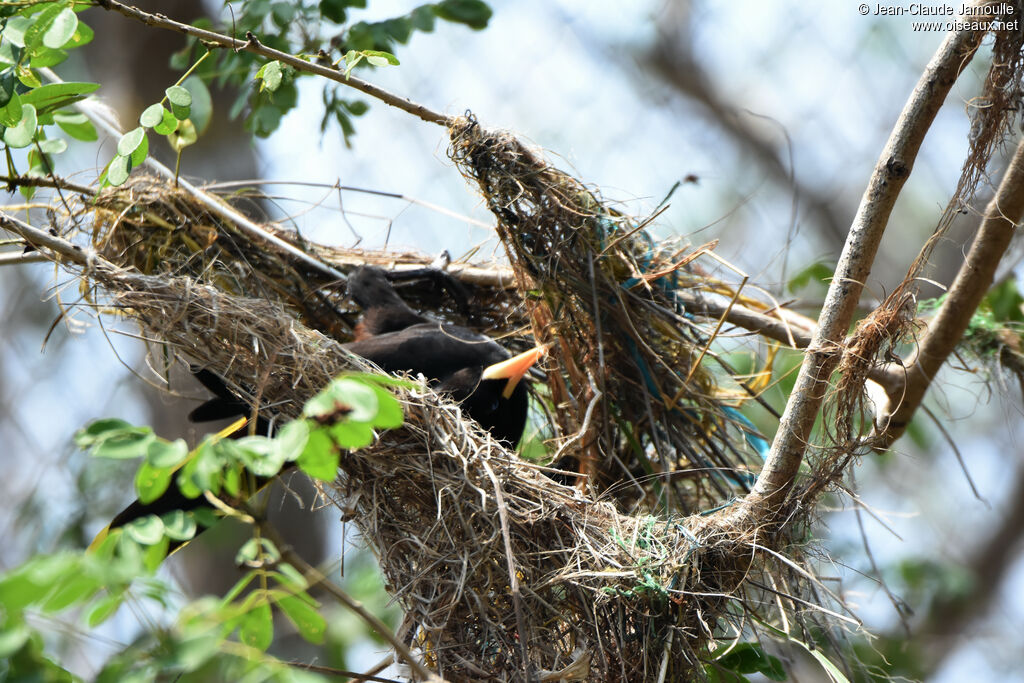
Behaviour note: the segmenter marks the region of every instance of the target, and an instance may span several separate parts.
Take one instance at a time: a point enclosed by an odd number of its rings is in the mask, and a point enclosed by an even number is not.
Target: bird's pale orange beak
[[[492,365],[486,368],[481,375],[481,379],[504,379],[508,380],[502,395],[506,399],[510,398],[515,388],[521,379],[529,370],[547,351],[548,345],[539,345],[534,348],[504,361]]]

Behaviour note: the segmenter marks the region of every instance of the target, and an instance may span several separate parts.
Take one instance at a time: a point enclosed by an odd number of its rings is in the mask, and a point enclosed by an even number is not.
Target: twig
[[[971,248],[941,306],[929,325],[913,356],[906,364],[906,385],[900,401],[891,401],[888,412],[875,420],[880,432],[876,448],[884,450],[903,434],[936,374],[961,339],[975,311],[992,284],[999,261],[1005,252],[1024,213],[1024,139],[1019,144],[996,193],[990,202]]]
[[[894,204],[910,172],[924,137],[953,84],[978,47],[985,32],[963,30],[948,35],[930,62],[906,104],[875,167],[850,230],[813,336],[766,462],[751,493],[725,513],[731,522],[745,525],[777,521],[804,456],[813,426],[829,384],[829,378],[841,356],[841,343],[848,330]]]
[[[38,252],[29,252],[25,253],[19,252],[6,252],[0,254],[0,267],[9,265],[33,263],[51,261],[47,256]]]
[[[47,232],[34,227],[0,210],[0,227],[19,235],[27,242],[36,248],[45,247],[79,265],[87,267],[94,264],[98,261],[102,261],[89,246],[86,251],[61,238],[53,236]],[[109,265],[113,265],[103,261]]]
[[[250,52],[281,62],[301,71],[317,75],[350,87],[390,105],[414,115],[428,122],[449,126],[452,118],[436,112],[355,77],[346,75],[338,68],[317,64],[263,45],[253,33],[247,33],[246,41],[172,20],[162,14],[149,13],[114,0],[96,0],[97,5],[148,25],[173,31],[198,38],[207,45]]]
[[[309,580],[310,584],[320,586],[341,604],[352,611],[365,621],[370,627],[393,646],[398,654],[423,681],[439,681],[440,679],[429,671],[415,656],[401,640],[397,638],[388,626],[360,603],[331,581],[316,568],[309,564],[286,543],[272,526],[247,509],[246,511],[256,519],[260,531],[275,544],[280,552],[282,560],[295,567]]]
[[[325,675],[345,678],[351,683],[356,683],[360,681],[369,681],[375,683],[402,683],[396,679],[380,677],[372,673],[361,673],[338,669],[331,667],[296,661],[287,662],[292,668],[309,671]]]
[[[97,189],[77,184],[55,175],[43,177],[20,175],[12,176],[4,175],[0,175],[0,183],[4,183],[11,187],[43,187],[59,189],[67,189],[85,195],[92,196],[96,194]]]

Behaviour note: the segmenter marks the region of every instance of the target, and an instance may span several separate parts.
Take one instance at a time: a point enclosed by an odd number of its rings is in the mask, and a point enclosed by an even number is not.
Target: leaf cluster
[[[111,657],[98,677],[99,681],[149,680],[170,673],[204,679],[205,674],[238,679],[249,674],[276,681],[322,680],[319,676],[291,668],[266,654],[274,639],[274,611],[280,612],[303,638],[313,644],[323,643],[327,627],[320,603],[309,594],[309,580],[290,563],[244,511],[230,506],[227,501],[244,500],[255,488],[252,483],[269,479],[292,463],[312,477],[333,481],[342,452],[369,445],[376,429],[398,428],[404,419],[400,405],[387,387],[408,384],[399,380],[368,374],[352,374],[339,377],[306,404],[302,417],[285,425],[274,437],[248,436],[234,440],[222,434],[209,435],[190,451],[183,440],[169,441],[156,436],[151,428],[115,419],[99,419],[77,433],[76,443],[97,458],[141,459],[134,487],[142,503],[155,501],[174,483],[188,499],[203,496],[217,503],[217,513],[208,508],[146,516],[100,536],[91,551],[38,556],[0,578],[0,677],[47,673],[47,680],[74,680],[73,676],[45,656],[42,635],[25,616],[30,613],[53,614],[76,609],[91,629],[110,619],[125,602],[141,597],[167,609],[173,602],[172,588],[153,576],[172,545],[191,540],[201,528],[215,524],[221,516],[232,516],[254,525],[254,535],[237,551],[236,564],[249,569],[225,597],[203,599],[182,609],[171,626],[152,633]]]
[[[37,70],[55,66],[67,60],[69,51],[93,41],[94,33],[77,15],[90,4],[71,0],[60,0],[56,2],[0,5],[0,136],[5,146],[8,176],[20,175],[10,150],[28,148],[28,177],[44,177],[51,174],[54,166],[53,157],[67,149],[67,142],[55,134],[51,127],[55,126],[73,139],[92,142],[98,138],[95,129],[83,114],[70,110],[71,106],[99,88],[99,84],[82,82],[43,85]],[[21,187],[22,194],[29,199],[34,195],[35,187]]]

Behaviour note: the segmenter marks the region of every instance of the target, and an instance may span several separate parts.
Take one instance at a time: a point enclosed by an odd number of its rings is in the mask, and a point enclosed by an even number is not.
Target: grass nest
[[[819,611],[809,609],[816,585],[794,550],[787,558],[778,552],[788,539],[759,537],[757,530],[718,528],[704,515],[746,493],[759,458],[755,429],[736,409],[736,388],[742,386],[707,349],[722,323],[699,307],[702,300],[738,300],[739,292],[699,266],[708,250],[655,242],[646,232],[647,222],[617,213],[593,190],[553,167],[510,135],[485,131],[470,117],[452,126],[450,155],[462,173],[477,183],[492,213],[511,265],[452,263],[447,270],[470,288],[468,308],[427,287],[399,290],[412,306],[503,339],[511,347],[551,342],[544,383],[534,383],[532,419],[548,459],[531,462],[499,446],[454,404],[424,387],[400,392],[407,412],[404,428],[383,433],[372,447],[343,456],[338,481],[328,493],[376,551],[389,590],[405,611],[406,638],[432,669],[448,680],[658,681],[700,678],[720,639],[750,639],[760,623],[785,623],[799,635],[820,637]],[[59,229],[66,239],[86,234],[92,256],[79,272],[86,300],[133,319],[168,357],[211,369],[267,416],[295,417],[305,401],[340,372],[365,366],[340,348],[350,337],[359,312],[345,297],[343,282],[269,245],[165,181],[142,176],[79,200]],[[422,267],[432,260],[422,255],[327,248],[278,223],[263,228],[343,273],[356,264],[373,263],[394,269]],[[565,486],[546,475],[548,461],[586,476],[587,486]]]

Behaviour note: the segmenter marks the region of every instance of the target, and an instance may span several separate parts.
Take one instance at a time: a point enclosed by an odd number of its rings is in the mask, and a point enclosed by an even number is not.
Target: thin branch
[[[996,193],[988,205],[980,227],[968,254],[936,315],[932,319],[912,358],[907,362],[905,371],[906,385],[899,400],[892,401],[888,411],[876,419],[876,427],[881,432],[877,448],[884,450],[903,434],[936,374],[961,339],[981,301],[992,285],[997,267],[1015,232],[1015,226],[1024,216],[1024,140],[1021,140]]]
[[[376,632],[393,646],[396,652],[413,670],[421,680],[434,682],[441,681],[439,677],[431,673],[385,623],[348,594],[300,556],[287,544],[274,527],[250,511],[246,510],[256,521],[261,533],[273,542],[280,552],[282,560],[293,566],[307,578],[311,586],[320,586],[343,606],[349,609],[362,619]]]
[[[51,235],[47,232],[34,227],[0,210],[0,227],[11,232],[19,235],[28,243],[37,249],[44,247],[81,266],[88,267],[101,260],[89,246],[85,250],[61,238]]]
[[[0,252],[0,266],[44,262],[52,260],[45,255],[38,252]]]
[[[96,189],[85,186],[76,184],[68,180],[55,175],[49,175],[45,177],[22,175],[10,176],[4,175],[0,175],[0,183],[6,183],[9,189],[15,187],[42,187],[58,189],[67,189],[83,195],[92,196],[96,194]]]
[[[246,41],[172,20],[162,14],[149,13],[114,0],[95,0],[98,6],[154,27],[170,30],[198,38],[207,46],[251,52],[288,65],[300,71],[320,76],[352,88],[429,122],[449,126],[452,118],[436,112],[355,77],[346,75],[338,68],[309,62],[301,58],[264,46],[250,31],[246,36]]]
[[[804,456],[813,426],[829,385],[829,379],[841,356],[841,344],[849,329],[858,301],[870,272],[881,239],[898,196],[910,172],[922,142],[950,89],[979,46],[985,32],[964,30],[948,35],[930,62],[906,104],[876,165],[853,222],[815,330],[768,457],[752,491],[726,514],[731,521],[743,524],[777,521]]]

